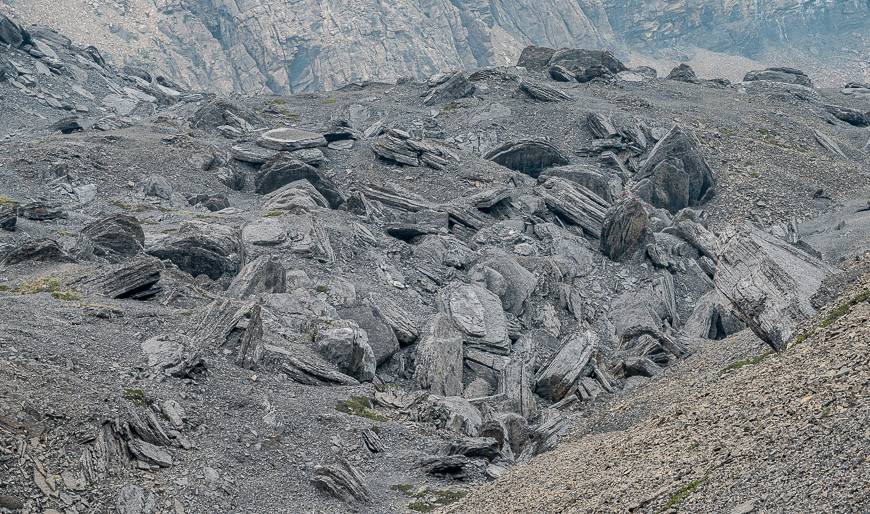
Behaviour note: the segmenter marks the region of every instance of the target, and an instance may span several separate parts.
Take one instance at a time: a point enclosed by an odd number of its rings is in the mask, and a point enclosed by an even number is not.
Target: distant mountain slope
[[[165,69],[171,76],[202,88],[250,92],[295,92],[334,88],[359,79],[393,80],[404,76],[423,77],[447,68],[473,68],[513,63],[524,45],[616,48],[627,56],[630,50],[657,52],[664,48],[679,50],[662,55],[667,63],[685,58],[697,47],[727,54],[739,54],[763,61],[770,59],[830,62],[857,81],[868,73],[866,27],[870,26],[870,4],[864,0],[829,1],[767,0],[624,1],[620,0],[271,0],[126,0],[119,2],[27,0],[0,0],[21,22],[51,25],[79,41],[110,50],[120,60],[149,62]],[[785,55],[770,51],[787,48]],[[800,53],[791,47],[808,48]],[[814,37],[818,42],[803,44]]]

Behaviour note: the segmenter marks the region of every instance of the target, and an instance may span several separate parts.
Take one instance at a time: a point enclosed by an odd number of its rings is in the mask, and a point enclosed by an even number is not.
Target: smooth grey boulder
[[[569,163],[568,159],[553,145],[545,141],[539,140],[522,140],[506,143],[486,153],[483,158],[497,163],[508,168],[524,173],[533,177],[537,177],[543,169],[553,166],[565,165]]]
[[[416,351],[414,376],[418,386],[435,394],[443,396],[460,396],[463,391],[463,338],[448,315],[440,313],[434,316],[424,329]]]
[[[376,362],[374,353],[368,342],[368,335],[353,321],[341,320],[324,329],[318,330],[315,340],[315,344],[318,351],[324,358],[336,365],[341,372],[362,382],[368,382],[374,380],[376,369]]]
[[[687,207],[697,206],[703,203],[712,195],[715,185],[713,173],[703,156],[694,135],[675,125],[653,148],[636,176],[635,193],[653,206],[664,208],[673,213]]]
[[[649,216],[643,204],[636,196],[632,195],[618,202],[609,209],[603,223],[600,238],[601,251],[613,261],[620,261],[628,258],[646,248],[651,236]]]
[[[821,287],[824,280],[835,272],[834,268],[798,248],[760,230],[748,226],[726,240],[722,248],[714,281],[717,289],[731,302],[736,313],[756,334],[776,351],[781,351],[796,334],[802,322],[815,314],[816,309],[811,300]]]

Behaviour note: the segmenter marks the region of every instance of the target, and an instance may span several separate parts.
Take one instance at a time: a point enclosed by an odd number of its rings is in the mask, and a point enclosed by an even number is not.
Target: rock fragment
[[[371,498],[371,493],[366,483],[364,476],[345,459],[340,459],[337,463],[329,465],[320,465],[315,467],[312,481],[317,489],[347,503],[360,502],[369,502]]]

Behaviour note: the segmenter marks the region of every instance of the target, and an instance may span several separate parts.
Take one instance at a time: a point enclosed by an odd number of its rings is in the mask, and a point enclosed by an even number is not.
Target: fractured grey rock
[[[287,280],[285,268],[278,259],[268,255],[262,255],[245,265],[233,279],[227,291],[228,295],[243,299],[253,295],[268,293],[286,293]]]
[[[571,99],[570,95],[550,86],[527,78],[522,78],[519,83],[519,90],[532,99],[547,102],[555,102]]]
[[[457,330],[452,321],[446,314],[439,313],[434,316],[424,329],[417,347],[415,360],[416,366],[414,376],[419,387],[441,396],[457,396],[463,393],[463,339],[461,333]]]
[[[462,72],[454,72],[430,89],[423,101],[423,105],[430,106],[456,100],[469,96],[474,93],[475,89],[474,85],[469,82],[467,76]]]
[[[315,466],[314,471],[313,483],[317,489],[347,503],[360,502],[365,503],[371,501],[371,493],[364,476],[345,459],[340,459],[336,464]]]
[[[315,341],[319,353],[325,358],[336,365],[341,372],[363,382],[374,380],[376,369],[376,362],[375,355],[369,343],[367,334],[355,323],[351,321],[334,322],[330,327],[318,331]]]
[[[538,189],[548,208],[565,219],[568,223],[580,226],[586,234],[596,238],[600,237],[604,220],[610,204],[587,188],[579,184],[573,183],[559,177],[550,177]]]
[[[569,162],[557,148],[548,142],[539,140],[522,140],[506,143],[486,153],[483,158],[509,168],[529,175],[536,178],[543,169],[553,166],[567,165]]]
[[[535,392],[546,399],[556,402],[565,397],[570,391],[572,386],[582,377],[587,365],[598,346],[598,337],[594,332],[588,330],[582,333],[575,333],[568,336],[562,347],[546,366],[541,369],[535,378]]]
[[[444,289],[439,295],[439,303],[441,311],[448,314],[455,325],[464,335],[466,346],[497,354],[506,355],[510,353],[510,342],[507,331],[507,324],[501,302],[498,296],[481,286],[460,284],[454,284]]]
[[[602,252],[612,260],[619,261],[630,257],[647,246],[651,236],[649,216],[641,201],[633,195],[618,202],[609,209],[603,223],[601,232],[600,241]]]

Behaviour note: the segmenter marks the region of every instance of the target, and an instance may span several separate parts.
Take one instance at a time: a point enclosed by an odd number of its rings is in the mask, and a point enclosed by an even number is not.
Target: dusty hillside
[[[808,336],[781,354],[772,354],[747,332],[699,346],[695,355],[627,398],[615,401],[582,422],[580,429],[555,450],[477,490],[451,512],[710,512],[861,512],[870,508],[870,366],[870,276],[865,276],[836,301],[826,314],[807,326]]]

